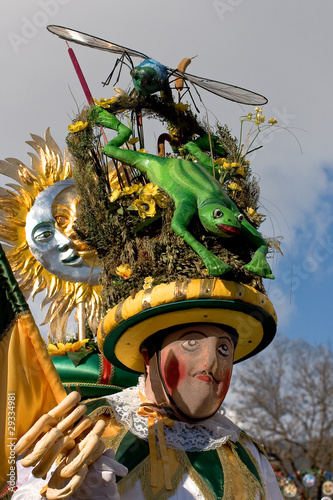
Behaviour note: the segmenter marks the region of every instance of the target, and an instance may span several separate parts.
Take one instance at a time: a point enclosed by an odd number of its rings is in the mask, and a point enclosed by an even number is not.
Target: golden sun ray
[[[64,341],[65,337],[68,318],[80,303],[84,303],[86,318],[91,330],[95,333],[102,314],[102,307],[100,295],[101,286],[91,282],[90,277],[84,282],[79,282],[77,278],[62,276],[57,276],[34,255],[27,241],[26,231],[27,217],[33,206],[39,194],[43,193],[46,189],[61,181],[72,179],[72,168],[67,152],[63,155],[47,128],[44,138],[31,134],[32,141],[26,141],[37,153],[28,153],[31,160],[31,168],[15,158],[10,158],[0,161],[0,173],[14,180],[16,184],[7,184],[5,188],[0,188],[0,240],[5,243],[4,248],[13,271],[21,289],[27,297],[31,296],[32,300],[39,292],[47,291],[41,307],[48,306],[43,324],[49,323],[50,333],[54,341]],[[72,229],[70,239],[74,233]],[[91,249],[89,255],[91,261]]]

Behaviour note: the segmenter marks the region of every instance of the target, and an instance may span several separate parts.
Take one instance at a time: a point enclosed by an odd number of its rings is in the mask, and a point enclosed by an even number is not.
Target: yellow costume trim
[[[231,499],[244,500],[246,499],[245,492],[245,486],[244,481],[240,472],[237,466],[237,464],[232,452],[228,445],[225,445],[220,447],[216,450],[223,470],[224,478],[224,490],[223,499],[227,500]]]
[[[156,488],[151,486],[150,477],[150,458],[149,456],[135,468],[129,472],[127,476],[123,478],[117,483],[120,496],[130,487],[133,487],[139,478],[140,479],[142,492],[144,496],[145,500],[166,500],[174,495],[185,472],[186,472],[186,468],[180,463],[179,456],[184,453],[168,448],[168,459],[171,467],[170,471],[172,477],[170,490],[166,490],[164,483],[163,469],[160,462],[158,469],[157,484]],[[158,455],[158,461],[161,461],[161,457]]]
[[[245,485],[246,495],[246,500],[255,500],[257,494],[259,490],[261,495],[261,500],[266,500],[266,496],[264,488],[261,485],[254,477],[246,466],[239,457],[237,452],[235,450],[235,445],[230,441],[230,446],[233,452],[236,462]],[[246,451],[252,459],[257,471],[259,471],[258,463],[246,447],[245,446]]]
[[[111,419],[109,424],[102,435],[102,439],[105,443],[106,449],[113,449],[116,453],[123,438],[128,431],[126,428],[119,426],[118,422],[116,421],[115,417],[111,418]],[[114,420],[115,424],[112,424]]]
[[[264,447],[260,442],[251,436],[248,435],[245,431],[241,431],[239,438],[239,442],[245,447],[246,447],[246,440],[253,442],[253,443],[266,458],[268,460],[269,460],[268,456]],[[255,458],[254,461],[256,462]],[[249,454],[251,454],[250,451]]]
[[[214,495],[209,488],[207,484],[197,471],[195,470],[185,452],[181,452],[181,463],[184,467],[184,471],[187,471],[190,477],[202,493],[205,499],[206,500],[216,500]]]
[[[139,391],[140,398],[143,402],[137,413],[141,416],[148,417],[148,440],[151,464],[150,479],[152,488],[157,488],[158,483],[157,478],[159,474],[155,435],[155,420],[157,420],[157,432],[160,450],[164,481],[165,490],[172,490],[171,477],[171,467],[169,462],[168,451],[165,441],[163,425],[172,426],[175,422],[168,417],[160,414],[155,405],[150,405],[146,397]]]
[[[264,482],[262,477],[261,470],[256,459],[252,453],[247,447],[246,439],[252,441],[259,450],[266,458],[268,460],[269,460],[266,452],[263,446],[255,439],[248,435],[243,431],[242,430],[239,437],[239,441],[241,445],[245,448],[248,454],[255,465],[258,474],[260,478],[261,484],[264,485]],[[263,495],[262,499],[266,498],[264,494]]]

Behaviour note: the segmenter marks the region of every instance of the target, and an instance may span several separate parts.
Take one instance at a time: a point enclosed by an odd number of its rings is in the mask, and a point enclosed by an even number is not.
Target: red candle
[[[74,49],[68,48],[68,52],[76,72],[84,92],[89,104],[92,104],[94,101],[85,78],[83,74],[80,66],[73,50]]]

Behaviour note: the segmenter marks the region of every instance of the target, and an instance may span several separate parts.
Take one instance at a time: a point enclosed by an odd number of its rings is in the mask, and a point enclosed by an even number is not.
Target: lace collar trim
[[[190,424],[186,422],[177,421],[170,427],[164,426],[165,439],[167,447],[192,452],[213,450],[226,443],[228,440],[237,441],[240,433],[240,429],[224,415],[224,409],[221,407],[211,418],[199,423]],[[119,393],[112,395],[106,397],[118,420],[121,424],[135,435],[140,438],[148,441],[148,435],[147,418],[136,414],[141,403],[139,395],[139,391],[144,394],[144,378],[141,376],[137,386],[126,389]]]

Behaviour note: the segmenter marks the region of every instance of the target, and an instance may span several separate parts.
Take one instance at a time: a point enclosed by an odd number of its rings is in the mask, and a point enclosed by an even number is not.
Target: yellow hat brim
[[[160,330],[174,326],[197,322],[211,323],[228,325],[236,329],[239,337],[234,356],[234,362],[239,362],[252,356],[263,349],[271,342],[275,335],[277,318],[273,307],[268,297],[249,286],[217,279],[199,279],[186,282],[175,282],[140,291],[134,298],[130,297],[109,311],[99,326],[98,337],[99,346],[105,357],[117,366],[137,372],[144,372],[144,364],[140,349],[143,342]]]

